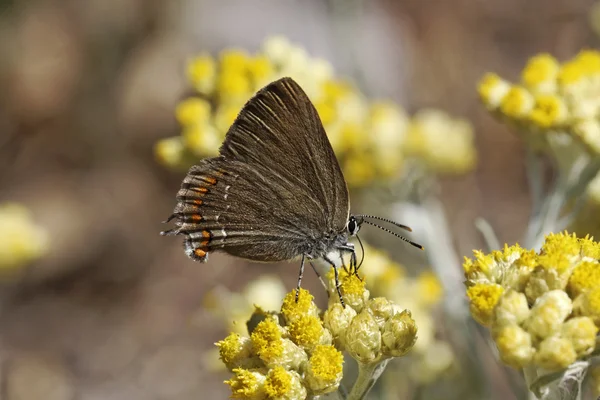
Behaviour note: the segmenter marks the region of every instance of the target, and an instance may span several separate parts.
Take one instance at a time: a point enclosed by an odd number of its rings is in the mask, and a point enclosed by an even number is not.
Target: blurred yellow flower
[[[184,152],[174,146],[175,141],[155,146],[157,160],[170,168],[189,168],[194,161],[190,154],[200,157],[215,157],[228,130],[246,101],[265,85],[281,77],[290,76],[303,88],[315,106],[342,167],[348,184],[354,187],[366,186],[376,180],[390,180],[400,176],[407,154],[426,165],[431,173],[457,174],[466,172],[474,166],[476,157],[472,142],[472,128],[464,121],[454,120],[447,115],[441,124],[414,137],[422,151],[415,152],[406,146],[411,121],[402,108],[389,101],[370,101],[352,84],[335,76],[332,65],[324,59],[310,57],[306,51],[280,35],[266,38],[259,52],[252,54],[236,49],[226,49],[215,58],[205,53],[192,59],[188,66],[188,79],[199,95],[182,101],[174,112],[182,128]]]
[[[0,205],[0,275],[7,274],[43,256],[49,250],[49,238],[48,234],[44,228],[35,224],[33,214],[25,207],[16,203],[5,203]]]

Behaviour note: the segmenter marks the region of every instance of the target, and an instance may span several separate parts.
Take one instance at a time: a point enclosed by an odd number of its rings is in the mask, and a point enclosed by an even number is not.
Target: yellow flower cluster
[[[593,50],[583,50],[572,59],[561,64],[553,56],[544,53],[532,57],[522,71],[521,82],[513,84],[492,73],[486,74],[480,82],[478,89],[481,100],[490,111],[515,124],[524,132],[524,138],[536,147],[564,145],[565,139],[575,138],[592,155],[600,155],[600,52]]]
[[[516,368],[534,366],[549,370],[557,370],[565,368],[577,360],[590,354],[595,349],[600,317],[600,244],[588,237],[580,238],[566,233],[548,235],[539,253],[516,246],[505,245],[504,249],[485,254],[479,251],[474,251],[474,259],[466,258],[464,264],[468,297],[472,316],[481,324],[490,328],[503,362]]]
[[[367,285],[372,294],[384,297],[395,303],[411,310],[412,316],[419,328],[419,339],[416,343],[410,355],[410,362],[407,368],[411,378],[414,382],[423,383],[433,382],[443,373],[449,369],[454,361],[454,357],[450,345],[446,342],[436,338],[436,326],[433,313],[435,308],[443,298],[443,290],[441,284],[435,274],[429,271],[424,272],[415,277],[409,276],[402,266],[392,260],[383,252],[369,246],[365,246],[365,252],[368,256],[368,262],[361,269],[367,277]]]
[[[156,144],[155,153],[159,162],[171,168],[187,168],[199,157],[211,157],[216,155],[227,131],[244,104],[255,92],[268,83],[284,76],[290,76],[298,82],[315,105],[350,186],[361,186],[375,179],[388,179],[398,176],[407,157],[415,158],[436,173],[462,173],[473,167],[476,159],[471,127],[465,120],[456,120],[441,112],[428,111],[421,114],[412,122],[401,107],[389,101],[370,101],[352,85],[345,81],[334,77],[332,66],[325,60],[310,57],[303,48],[294,45],[282,37],[267,38],[257,54],[249,54],[241,50],[225,50],[217,59],[205,53],[191,60],[188,67],[188,79],[198,93],[177,105],[176,117],[182,127],[182,136],[164,139]]]
[[[18,204],[10,203],[0,204],[0,275],[4,275],[42,256],[48,250],[48,236],[46,231],[35,224],[34,219],[29,210]]]
[[[249,324],[249,336],[233,332],[225,339],[217,343],[221,360],[234,376],[226,382],[231,388],[233,398],[246,399],[303,399],[309,396],[317,396],[337,390],[342,378],[343,366],[343,351],[347,352],[359,362],[365,364],[372,364],[388,358],[401,356],[407,353],[415,343],[417,329],[409,311],[400,309],[393,303],[383,298],[369,299],[369,294],[360,278],[341,273],[341,290],[347,305],[343,307],[335,293],[336,302],[332,300],[324,313],[320,312],[308,291],[301,289],[296,302],[296,291],[289,292],[283,300],[279,313],[266,313],[260,309],[256,310]]]

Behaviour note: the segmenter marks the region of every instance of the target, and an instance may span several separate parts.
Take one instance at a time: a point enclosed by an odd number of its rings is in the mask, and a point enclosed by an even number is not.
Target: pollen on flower
[[[318,344],[323,334],[323,328],[320,320],[318,317],[311,315],[302,315],[290,321],[288,327],[290,338],[295,344],[304,348],[311,348]]]
[[[600,264],[596,261],[581,261],[575,268],[569,278],[568,285],[568,291],[573,299],[583,292],[596,287],[600,287]]]
[[[314,297],[307,290],[300,288],[298,295],[298,300],[296,303],[296,290],[290,291],[285,296],[281,308],[281,312],[287,321],[292,321],[300,317],[310,315],[316,316],[318,311],[313,301]]]
[[[291,377],[287,371],[282,367],[278,366],[270,370],[264,385],[265,392],[269,398],[281,398],[290,392],[292,385],[292,381]]]
[[[219,349],[219,354],[222,361],[227,365],[232,364],[238,357],[244,346],[241,336],[235,333],[232,333],[223,340],[216,343],[216,345]]]
[[[256,371],[252,371],[240,368],[233,369],[234,376],[231,379],[223,382],[230,386],[232,394],[231,397],[235,399],[250,399],[259,398],[263,390],[262,386],[265,380],[265,376]]]
[[[494,309],[498,303],[504,291],[503,287],[497,284],[487,284],[483,283],[481,284],[475,284],[467,289],[467,295],[470,300],[470,308],[472,316],[480,323],[485,326],[487,326],[491,323]]]
[[[318,345],[315,349],[309,360],[305,379],[309,388],[313,394],[324,394],[336,390],[342,378],[343,366],[343,354],[330,345]]]
[[[282,355],[284,350],[282,342],[282,337],[280,328],[274,320],[269,318],[259,322],[251,335],[251,338],[254,350],[259,357],[264,360],[272,360]]]

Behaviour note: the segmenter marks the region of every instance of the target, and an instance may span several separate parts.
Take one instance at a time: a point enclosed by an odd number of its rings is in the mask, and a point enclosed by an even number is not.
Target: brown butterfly
[[[423,247],[367,220],[372,219],[381,220],[410,231],[408,227],[383,218],[364,215],[351,215],[347,185],[316,109],[300,86],[290,78],[282,78],[266,86],[247,102],[227,133],[217,157],[202,160],[190,169],[177,195],[177,204],[172,215],[166,222],[175,219],[176,228],[160,233],[164,235],[184,235],[185,253],[194,260],[205,262],[210,251],[223,251],[234,256],[260,262],[276,262],[301,258],[298,288],[299,290],[306,260],[323,259],[334,267],[337,290],[341,303],[344,304],[339,286],[338,271],[331,257],[341,256],[350,253],[350,270],[355,273],[358,269],[355,249],[349,238],[356,235],[363,223],[374,225],[417,247]]]

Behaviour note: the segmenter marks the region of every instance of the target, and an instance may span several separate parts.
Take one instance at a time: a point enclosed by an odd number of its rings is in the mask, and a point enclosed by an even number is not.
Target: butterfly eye
[[[351,236],[353,236],[357,234],[360,229],[360,224],[359,226],[358,222],[354,216],[351,216],[348,221],[347,228],[347,229]]]

